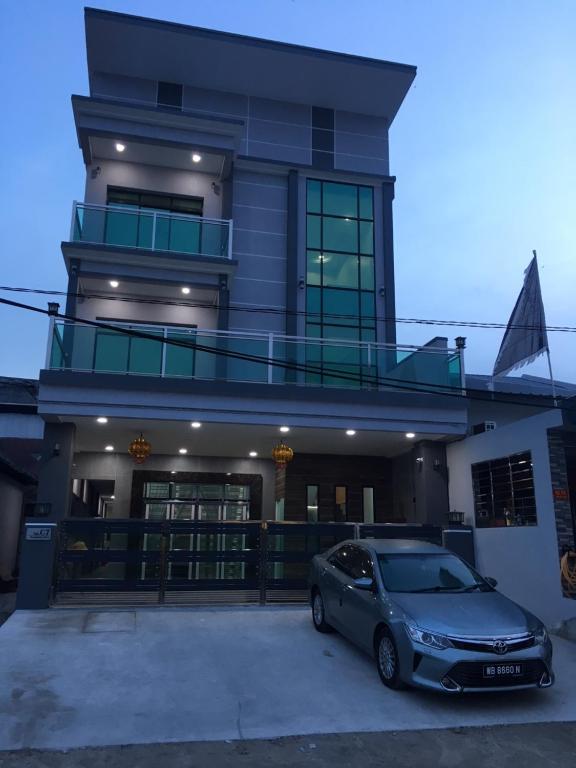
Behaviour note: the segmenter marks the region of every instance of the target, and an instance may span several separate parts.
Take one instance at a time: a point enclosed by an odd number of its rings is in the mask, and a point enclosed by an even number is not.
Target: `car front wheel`
[[[397,690],[404,688],[405,686],[400,679],[399,672],[399,658],[397,648],[392,634],[389,629],[385,628],[380,631],[375,644],[376,658],[378,672],[382,681],[387,687]]]
[[[321,593],[318,591],[314,591],[312,598],[312,616],[315,629],[319,632],[324,633],[329,633],[333,631],[333,629],[325,620],[325,612],[323,599]]]

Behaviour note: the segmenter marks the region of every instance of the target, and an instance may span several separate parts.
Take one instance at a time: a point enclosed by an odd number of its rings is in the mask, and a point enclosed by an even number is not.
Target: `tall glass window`
[[[307,362],[319,370],[308,375],[308,380],[338,386],[362,386],[362,379],[373,374],[370,357],[364,345],[352,343],[376,341],[375,306],[374,221],[373,187],[308,179],[307,184],[307,253],[306,336],[335,342],[308,344]]]

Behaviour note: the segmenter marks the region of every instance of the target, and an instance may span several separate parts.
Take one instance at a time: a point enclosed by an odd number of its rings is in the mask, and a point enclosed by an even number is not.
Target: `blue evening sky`
[[[538,251],[548,325],[576,325],[575,301],[576,211],[576,0],[344,0],[213,0],[203,3],[186,0],[101,0],[96,7],[417,65],[419,74],[391,130],[391,172],[396,175],[395,236],[397,315],[403,317],[507,322],[534,248]],[[82,5],[81,0],[0,0],[0,66],[4,76],[0,136],[2,178],[0,207],[1,285],[65,290],[66,274],[59,244],[68,234],[72,201],[83,196],[84,170],[72,120],[70,94],[88,94]],[[35,377],[44,360],[48,318],[0,306],[1,340],[0,375]],[[421,343],[435,335],[468,336],[466,367],[469,372],[490,373],[503,331],[398,324],[398,342]],[[555,377],[576,381],[576,334],[549,333]],[[0,293],[6,297],[45,307],[46,297]],[[523,371],[546,376],[544,357]]]

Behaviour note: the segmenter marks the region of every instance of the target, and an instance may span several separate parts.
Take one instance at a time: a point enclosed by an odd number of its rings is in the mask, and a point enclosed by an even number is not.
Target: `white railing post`
[[[466,389],[465,371],[464,366],[464,347],[458,349],[459,357],[460,370],[461,382],[461,388],[464,394]]]
[[[233,226],[233,221],[229,219],[228,226],[228,242],[227,253],[228,259],[232,260],[232,248]]]
[[[372,362],[372,346],[370,342],[368,342],[367,347],[367,364],[369,369],[371,368]]]
[[[72,213],[70,233],[70,242],[74,242],[75,229],[75,225],[77,212],[77,201],[73,201],[72,208]]]
[[[155,211],[153,214],[152,233],[151,250],[155,250],[156,227],[157,219],[157,215]]]
[[[54,316],[49,316],[49,326],[48,341],[46,353],[45,364],[45,369],[48,370],[50,369],[51,354],[54,336],[55,318]]]
[[[273,359],[274,345],[274,334],[269,332],[268,337],[268,383],[271,384],[273,383],[273,367],[271,364],[271,360]]]

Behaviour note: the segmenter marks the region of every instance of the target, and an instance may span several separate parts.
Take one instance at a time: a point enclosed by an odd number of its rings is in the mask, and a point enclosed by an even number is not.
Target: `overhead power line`
[[[358,384],[367,384],[386,387],[395,390],[468,399],[497,402],[550,409],[562,406],[547,403],[527,402],[523,400],[515,400],[509,397],[496,397],[494,393],[473,388],[467,388],[465,393],[458,387],[452,387],[448,385],[427,383],[420,385],[405,379],[389,378],[364,374],[359,375],[330,368],[323,364],[319,367],[309,363],[303,365],[271,357],[238,352],[228,349],[218,349],[193,342],[189,342],[176,339],[160,338],[156,335],[133,329],[128,329],[98,321],[92,321],[61,313],[54,315],[46,309],[6,299],[0,298],[1,304],[41,314],[54,316],[65,321],[79,323],[83,325],[122,334],[131,337],[158,342],[218,356],[246,361],[296,372],[300,372],[326,376]],[[535,395],[531,397],[539,400],[542,396]]]
[[[46,289],[6,286],[0,286],[0,291],[23,293],[51,296],[74,297],[84,299],[98,299],[139,304],[163,306],[179,306],[191,308],[202,308],[215,309],[216,305],[210,302],[199,302],[182,300],[160,299],[145,297],[124,296],[106,293],[53,291]],[[525,330],[541,330],[541,325],[514,324],[509,326],[508,323],[464,320],[409,318],[376,315],[374,319],[378,322],[393,322],[403,324],[414,324],[436,326],[493,329],[502,329],[511,328]],[[251,307],[231,304],[226,308],[231,312],[253,313],[262,315],[299,316],[306,318],[317,317],[319,313],[311,313],[300,310],[292,310],[279,308]],[[341,314],[322,312],[322,319],[327,318],[345,320],[358,320],[362,315],[354,314]],[[550,332],[557,332],[576,333],[576,326],[546,326],[546,330]]]

